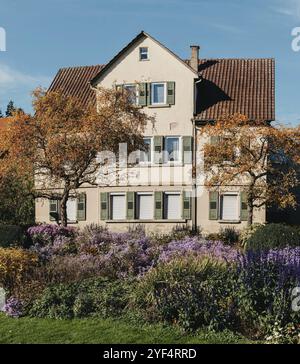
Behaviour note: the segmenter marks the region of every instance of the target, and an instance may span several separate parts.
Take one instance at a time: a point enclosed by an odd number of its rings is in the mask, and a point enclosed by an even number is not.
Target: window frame
[[[131,104],[136,106],[139,105],[139,96],[138,85],[135,83],[126,83],[124,84],[123,85],[123,89],[127,89],[125,88],[134,86],[135,88],[135,103],[133,103]]]
[[[164,220],[173,221],[171,220],[177,221],[182,219],[182,202],[181,204],[182,198],[182,192],[180,191],[166,191],[164,192],[163,201],[163,216]],[[169,195],[175,195],[179,197],[179,216],[175,218],[171,219],[168,218],[168,213],[169,209],[168,208],[167,199]]]
[[[111,221],[117,221],[115,222],[122,221],[126,220],[127,214],[126,196],[126,193],[124,192],[110,192],[109,195],[109,207],[110,205],[109,217]],[[124,218],[118,219],[114,219],[113,216],[113,197],[116,196],[123,196],[124,198],[125,215]]]
[[[154,197],[154,193],[150,191],[146,191],[142,192],[137,192],[136,195],[136,212],[135,216],[137,220],[144,221],[154,220],[155,208],[154,203],[155,205]],[[152,198],[152,217],[147,219],[141,219],[140,216],[140,196],[146,196],[144,195],[153,197]]]
[[[151,82],[151,105],[154,106],[167,105],[167,82],[163,82],[163,81],[161,82]],[[154,102],[154,86],[157,85],[164,85],[164,102]]]
[[[164,146],[163,151],[164,149],[163,160],[163,164],[172,165],[178,165],[182,164],[182,137],[180,136],[173,136],[169,135],[164,137]],[[174,161],[170,161],[169,158],[169,152],[167,156],[167,152],[168,152],[166,148],[167,143],[167,139],[171,139],[172,138],[177,138],[179,142],[178,145],[179,146],[178,151],[178,160]],[[166,159],[167,158],[169,159]]]
[[[232,191],[234,192],[224,192],[220,194],[220,198],[219,202],[220,210],[219,215],[220,221],[225,222],[239,222],[240,220],[240,195],[238,192]],[[237,210],[237,218],[235,219],[224,219],[223,216],[223,197],[226,196],[235,196],[236,198]]]
[[[149,165],[153,163],[154,144],[153,140],[153,136],[144,136],[143,139],[149,139],[150,141],[150,159],[148,161],[144,161],[140,160],[139,163],[141,165]],[[141,152],[143,152],[142,150]]]
[[[140,48],[139,46],[139,60],[142,61],[148,61],[149,59],[149,47],[145,46],[141,46]],[[147,56],[147,58],[142,58],[142,54],[146,54]],[[146,49],[146,52],[142,52],[142,49]]]

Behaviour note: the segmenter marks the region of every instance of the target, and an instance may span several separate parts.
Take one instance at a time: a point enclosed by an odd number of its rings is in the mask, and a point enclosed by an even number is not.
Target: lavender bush
[[[67,237],[74,238],[77,232],[78,231],[74,228],[70,227],[65,227],[57,225],[51,224],[44,224],[31,227],[27,230],[27,231],[34,244],[45,245],[53,243],[56,238],[59,237]]]
[[[8,299],[3,309],[3,312],[5,312],[7,316],[11,317],[16,318],[20,317],[22,314],[22,302],[18,299],[14,297],[12,297]]]
[[[187,254],[191,254],[198,256],[205,256],[213,258],[219,261],[230,262],[237,261],[241,253],[236,249],[225,245],[220,241],[207,241],[198,237],[187,237],[179,241],[172,241],[167,245],[162,247],[161,250],[158,261],[161,262],[167,262],[177,257],[184,256]]]

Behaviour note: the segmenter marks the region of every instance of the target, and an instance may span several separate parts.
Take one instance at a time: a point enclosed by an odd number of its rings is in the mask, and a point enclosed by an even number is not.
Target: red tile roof
[[[96,101],[95,92],[91,87],[89,83],[100,71],[105,65],[95,65],[93,66],[83,66],[75,67],[61,68],[56,75],[49,88],[48,91],[60,91],[68,95],[76,97],[81,100],[84,105],[91,103],[95,104]]]
[[[200,120],[213,120],[221,116],[228,114],[239,113],[247,115],[251,119],[258,120],[262,119],[271,121],[275,119],[275,94],[274,81],[275,63],[273,59],[214,59],[208,60],[202,59],[199,63],[199,73],[203,80],[197,84],[198,95],[197,102],[196,118]],[[86,105],[89,103],[96,103],[95,91],[91,88],[90,82],[99,72],[106,65],[97,65],[93,66],[72,67],[60,69],[54,79],[48,91],[55,91],[60,90],[65,93],[79,98]]]
[[[228,115],[236,113],[241,113],[254,120],[266,120],[271,121],[275,119],[275,63],[274,59],[213,59],[209,60],[203,59],[199,63],[199,73],[203,79],[198,85],[197,119],[202,120],[213,120],[223,115]]]

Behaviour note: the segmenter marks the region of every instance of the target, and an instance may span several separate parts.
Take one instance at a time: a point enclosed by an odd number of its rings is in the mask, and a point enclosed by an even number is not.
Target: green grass
[[[0,343],[73,343],[101,343],[105,344],[122,343],[132,344],[136,343],[155,344],[198,344],[212,343],[250,343],[246,339],[237,336],[229,332],[216,334],[202,331],[194,335],[185,335],[175,328],[158,325],[144,325],[140,326],[126,322],[122,320],[102,319],[95,318],[66,320],[58,320],[31,318],[23,318],[15,319],[6,317],[0,314]]]

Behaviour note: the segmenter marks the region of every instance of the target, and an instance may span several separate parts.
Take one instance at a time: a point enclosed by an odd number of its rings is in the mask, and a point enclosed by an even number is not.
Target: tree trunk
[[[65,186],[60,205],[60,209],[61,225],[65,227],[67,226],[67,202],[69,198],[70,190],[68,186]]]
[[[251,201],[250,205],[248,202],[248,213],[247,226],[251,226],[253,223],[253,205]]]

